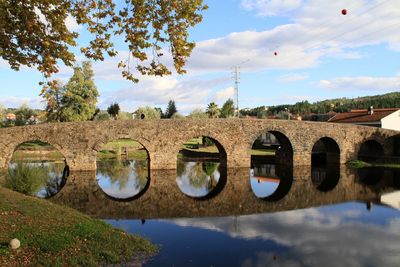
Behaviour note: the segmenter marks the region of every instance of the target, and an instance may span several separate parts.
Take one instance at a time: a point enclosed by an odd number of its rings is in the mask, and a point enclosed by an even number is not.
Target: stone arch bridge
[[[185,141],[194,137],[207,136],[217,141],[217,146],[226,158],[227,167],[250,167],[250,150],[254,142],[262,133],[269,132],[273,133],[286,148],[280,152],[282,157],[292,160],[294,165],[310,165],[313,147],[320,140],[329,140],[336,142],[340,152],[340,164],[356,158],[363,143],[373,140],[383,146],[385,155],[392,155],[395,151],[393,137],[399,136],[400,132],[370,127],[342,124],[278,120],[252,119],[183,119],[181,120],[143,120],[121,121],[53,123],[7,128],[0,129],[0,168],[5,168],[9,162],[16,147],[24,142],[37,140],[51,144],[63,154],[71,170],[96,170],[96,155],[103,145],[111,141],[122,138],[128,138],[138,141],[147,149],[150,159],[150,169],[176,169],[177,154]]]

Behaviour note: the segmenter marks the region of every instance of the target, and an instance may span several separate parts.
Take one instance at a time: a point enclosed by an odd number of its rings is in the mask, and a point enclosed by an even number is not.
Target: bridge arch
[[[92,146],[92,151],[91,155],[95,163],[97,160],[97,155],[102,149],[105,145],[109,143],[114,141],[126,139],[127,140],[131,140],[136,142],[140,144],[145,150],[147,154],[147,159],[150,166],[151,160],[151,152],[148,147],[152,148],[151,147],[148,141],[143,139],[144,138],[137,138],[133,137],[130,135],[116,135],[114,136],[107,136],[107,137],[97,141],[93,147]]]
[[[119,135],[123,137],[110,140],[101,144],[98,142],[95,148],[96,152],[96,182],[103,193],[109,198],[120,201],[131,201],[139,198],[150,188],[150,159],[148,149],[140,142],[131,138],[127,138],[126,135]]]
[[[314,144],[311,150],[312,156],[312,164],[318,164],[316,163],[327,164],[340,164],[341,161],[340,158],[341,151],[339,143],[334,139],[330,137],[324,136],[326,137],[319,138],[318,140],[314,141]]]
[[[12,150],[6,165],[12,186],[10,187],[14,190],[42,198],[50,198],[59,193],[64,186],[68,178],[70,171],[65,154],[58,148],[48,142],[40,140],[36,137],[32,137],[18,144],[13,144],[14,149]],[[26,174],[22,175],[21,176],[21,172]]]
[[[179,139],[174,140],[175,145],[171,152],[174,155],[170,155],[175,159],[175,164],[179,156],[178,155],[182,149],[182,145],[186,142],[191,139],[205,137],[205,138],[209,138],[214,143],[217,148],[219,152],[219,158],[221,162],[222,163],[226,164],[228,159],[228,154],[226,149],[224,148],[229,144],[224,144],[221,140],[223,139],[218,137],[216,134],[211,133],[207,133],[185,134],[186,135],[180,137]]]
[[[275,150],[274,162],[280,164],[293,165],[293,159],[294,149],[290,137],[289,133],[282,129],[272,128],[265,128],[262,130],[257,131],[250,135],[250,140],[249,151],[252,149],[256,149],[259,144],[256,143],[260,142],[268,142],[267,147],[271,148],[271,149]],[[268,138],[268,134],[273,136],[272,140]],[[262,139],[266,138],[265,140]]]
[[[97,139],[92,147],[92,153],[95,158],[96,154],[108,143],[116,140],[127,139],[133,140],[137,142],[145,148],[149,155],[150,155],[150,151],[151,147],[150,141],[139,136],[132,135],[128,134],[113,134],[111,135],[103,136],[98,139]]]
[[[357,158],[364,161],[369,162],[375,162],[379,161],[383,159],[385,152],[383,142],[376,138],[373,138],[371,139],[366,140],[359,145],[357,154]]]
[[[12,143],[8,144],[4,149],[4,153],[5,167],[9,165],[14,153],[18,148],[20,146],[25,143],[37,141],[51,145],[54,148],[63,155],[67,165],[68,165],[71,159],[69,156],[68,150],[65,150],[62,145],[57,142],[58,141],[42,136],[34,135],[30,135],[28,136],[21,136],[18,138],[14,139]]]
[[[180,149],[176,156],[176,183],[182,193],[189,197],[201,200],[211,199],[218,195],[225,187],[227,180],[226,170],[227,168],[227,154],[222,144],[214,138],[202,135],[203,136],[194,136],[182,142]]]
[[[386,142],[386,146],[387,146],[389,151],[389,155],[399,162],[400,162],[400,134],[398,134],[387,138]]]

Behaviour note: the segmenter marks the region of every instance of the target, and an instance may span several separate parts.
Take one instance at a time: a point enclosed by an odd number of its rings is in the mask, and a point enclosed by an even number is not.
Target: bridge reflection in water
[[[223,188],[209,198],[205,197],[200,198],[190,197],[182,192],[177,183],[177,172],[173,170],[155,170],[151,171],[148,185],[137,198],[125,201],[118,201],[114,198],[107,195],[98,185],[96,179],[96,171],[87,171],[71,172],[63,189],[50,200],[67,205],[94,217],[104,219],[139,219],[193,217],[226,216],[276,212],[281,211],[307,208],[350,201],[379,202],[380,197],[383,193],[396,190],[399,186],[396,177],[400,173],[393,171],[377,171],[373,175],[378,178],[372,182],[362,183],[371,180],[363,171],[352,170],[340,165],[338,171],[332,178],[324,169],[316,169],[312,171],[310,166],[297,167],[277,166],[275,170],[277,178],[263,177],[253,170],[245,168],[226,169],[226,179]],[[254,192],[254,175],[259,175],[262,182],[280,183],[275,192],[280,192],[279,194],[271,193],[272,198],[258,197]],[[282,177],[278,177],[281,172],[292,175],[290,182],[282,181]]]

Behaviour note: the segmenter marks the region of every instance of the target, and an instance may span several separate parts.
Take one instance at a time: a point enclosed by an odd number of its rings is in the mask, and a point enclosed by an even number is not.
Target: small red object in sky
[[[344,9],[341,11],[342,15],[347,15],[347,9]]]
[[[276,52],[274,52],[274,55],[277,56],[279,54]]]

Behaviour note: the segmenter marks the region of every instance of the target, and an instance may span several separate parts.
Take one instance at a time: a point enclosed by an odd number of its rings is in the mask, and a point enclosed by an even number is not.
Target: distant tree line
[[[75,67],[73,75],[66,85],[60,85],[58,92],[53,91],[46,96],[47,103],[45,111],[31,109],[25,104],[16,109],[8,109],[0,104],[0,127],[6,127],[33,124],[41,122],[81,121],[90,120],[112,120],[153,119],[182,119],[186,116],[180,114],[174,100],[171,99],[168,103],[165,111],[157,107],[153,108],[148,106],[140,107],[133,113],[121,111],[119,104],[115,103],[110,104],[106,111],[96,108],[98,93],[93,81],[93,73],[91,69],[90,63],[83,63],[81,67]],[[243,109],[239,112],[241,116],[255,116],[259,118],[264,118],[268,116],[273,116],[284,119],[288,118],[293,114],[298,114],[302,116],[313,114],[325,114],[330,111],[339,112],[345,112],[355,109],[368,109],[371,105],[375,108],[400,108],[400,92],[387,93],[389,94],[354,98],[342,98],[319,101],[311,104],[307,101],[303,101],[290,105],[262,106],[250,109]],[[196,119],[215,118],[229,118],[234,117],[235,113],[234,103],[232,99],[228,99],[220,108],[214,101],[208,104],[205,110],[201,109],[195,109],[186,117]],[[15,118],[7,118],[6,114],[13,114]]]
[[[353,109],[368,109],[371,105],[375,108],[400,108],[400,92],[387,93],[389,94],[354,98],[342,98],[319,101],[314,103],[310,103],[307,101],[298,102],[292,105],[262,106],[250,109],[243,109],[240,111],[241,115],[258,116],[256,117],[262,118],[267,116],[280,115],[286,112],[290,112],[292,114],[306,115],[314,113],[315,114],[324,114],[330,111],[338,112],[347,112]]]
[[[43,115],[43,114],[40,110],[36,110],[29,108],[27,104],[23,104],[18,108],[6,108],[2,105],[0,103],[0,127],[7,127],[27,125],[36,124],[40,119]],[[7,117],[7,114],[12,114],[16,116],[14,117]]]

